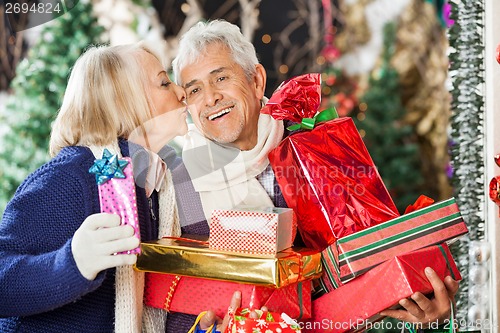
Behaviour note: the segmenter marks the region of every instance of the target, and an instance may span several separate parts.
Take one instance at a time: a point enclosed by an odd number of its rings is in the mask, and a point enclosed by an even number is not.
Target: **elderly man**
[[[189,131],[183,153],[183,160],[192,179],[195,190],[200,194],[201,202],[207,219],[214,208],[224,209],[242,205],[265,205],[286,206],[266,156],[286,135],[283,123],[259,112],[265,101],[266,70],[258,61],[253,45],[245,39],[237,26],[224,21],[212,21],[207,23],[199,23],[193,27],[181,38],[178,55],[173,63],[175,78],[178,83],[184,87],[194,125]],[[449,298],[454,296],[458,288],[458,283],[449,276],[442,282],[432,269],[427,269],[426,274],[434,289],[434,298],[430,299],[420,293],[413,294],[410,299],[401,299],[400,304],[405,310],[385,310],[383,314],[406,321],[426,323],[447,318],[450,312]],[[202,326],[206,325],[215,319],[210,312]]]

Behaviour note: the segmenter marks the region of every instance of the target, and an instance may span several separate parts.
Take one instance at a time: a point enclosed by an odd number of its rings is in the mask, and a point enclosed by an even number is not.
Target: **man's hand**
[[[209,328],[212,324],[217,323],[217,331],[221,332],[225,331],[227,327],[229,322],[230,316],[237,308],[241,307],[241,291],[236,291],[233,295],[227,313],[223,320],[215,315],[214,311],[210,310],[206,312],[206,313],[200,320],[199,324],[201,329],[205,330]],[[258,315],[253,310],[248,317],[253,318],[258,318]],[[261,310],[264,311],[268,311],[267,307],[262,307]]]
[[[230,313],[234,311],[241,306],[241,291],[237,291],[233,294],[228,311],[223,320],[215,315],[214,311],[210,310],[206,312],[206,313],[200,320],[199,324],[201,329],[205,330],[209,328],[212,324],[217,324],[217,331],[221,332],[225,331],[228,325],[229,321]]]
[[[425,273],[434,290],[434,296],[431,300],[419,292],[414,293],[409,299],[403,299],[398,302],[405,310],[392,310],[388,309],[381,312],[381,315],[395,318],[406,322],[415,323],[420,323],[425,327],[430,323],[435,321],[442,322],[450,316],[451,305],[450,300],[454,301],[454,297],[458,290],[458,282],[449,276],[445,278],[443,283],[433,269],[427,266]]]

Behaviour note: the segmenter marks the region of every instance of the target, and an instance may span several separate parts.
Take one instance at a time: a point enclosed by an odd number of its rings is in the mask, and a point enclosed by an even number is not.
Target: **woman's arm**
[[[73,257],[71,243],[73,235],[87,216],[92,212],[95,198],[85,179],[89,179],[85,172],[68,166],[69,170],[46,168],[40,169],[27,179],[18,190],[6,209],[0,225],[0,316],[24,316],[51,310],[78,299],[87,293],[98,288],[104,278],[104,273],[91,282],[82,276]]]

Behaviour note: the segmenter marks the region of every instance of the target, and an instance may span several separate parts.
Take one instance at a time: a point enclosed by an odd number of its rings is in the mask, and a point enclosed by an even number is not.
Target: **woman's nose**
[[[186,102],[186,95],[185,90],[181,87],[177,85],[175,85],[175,93],[179,101],[184,104],[188,104]]]

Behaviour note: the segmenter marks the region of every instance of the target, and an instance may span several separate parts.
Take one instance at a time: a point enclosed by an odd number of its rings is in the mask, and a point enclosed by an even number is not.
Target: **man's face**
[[[260,109],[260,101],[264,95],[265,77],[265,71],[261,65],[257,65],[257,75],[249,80],[240,66],[234,62],[229,50],[219,44],[213,44],[208,46],[195,63],[186,66],[180,73],[182,85],[186,89],[187,100],[193,121],[200,131],[208,138],[217,142],[236,147],[242,150],[248,150],[253,148],[257,141],[257,127]]]

